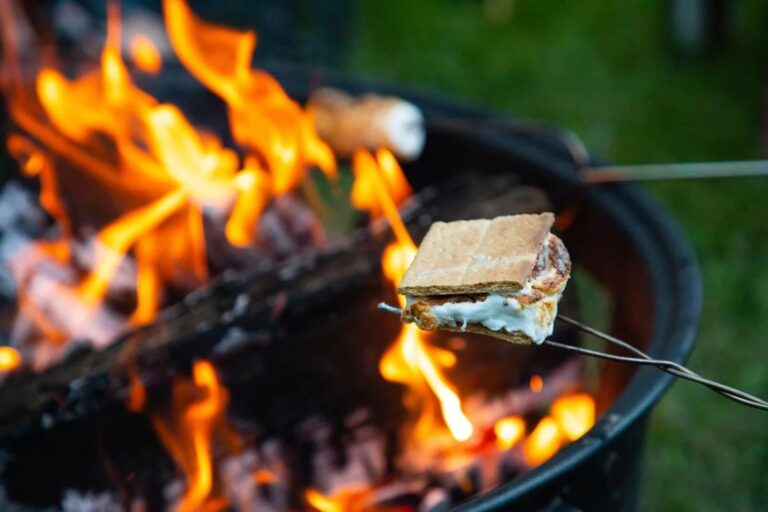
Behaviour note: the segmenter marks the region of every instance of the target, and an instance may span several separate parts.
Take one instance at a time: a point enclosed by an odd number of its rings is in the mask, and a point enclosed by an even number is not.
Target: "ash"
[[[112,494],[107,492],[99,493],[94,493],[88,492],[82,493],[78,491],[70,490],[66,492],[62,502],[62,512],[125,512],[125,510],[117,501]],[[130,512],[139,512],[137,510]]]

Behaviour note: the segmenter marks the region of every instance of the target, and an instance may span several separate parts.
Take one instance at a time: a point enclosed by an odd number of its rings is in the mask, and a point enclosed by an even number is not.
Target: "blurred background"
[[[645,0],[557,2],[526,0],[299,0],[239,2],[189,2],[206,19],[257,28],[260,38],[256,56],[308,62],[422,87],[492,108],[511,116],[541,120],[573,129],[595,153],[621,164],[764,158],[768,145],[766,60],[768,5],[756,0]],[[768,349],[768,205],[768,178],[664,183],[643,186],[680,220],[699,255],[705,288],[703,323],[690,368],[761,396],[768,395],[768,373],[764,355]],[[642,510],[768,510],[768,414],[740,407],[689,383],[676,383],[651,416]],[[78,40],[89,27],[76,23],[78,10],[105,12],[103,0],[40,2],[58,11],[57,20]],[[156,1],[125,1],[150,13],[158,9]],[[140,16],[134,21],[146,31],[153,18]],[[11,165],[8,156],[1,155],[0,168]]]

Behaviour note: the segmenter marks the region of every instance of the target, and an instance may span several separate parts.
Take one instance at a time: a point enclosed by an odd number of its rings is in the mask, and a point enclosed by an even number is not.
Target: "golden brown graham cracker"
[[[504,331],[494,331],[481,325],[473,324],[468,324],[465,329],[450,327],[442,327],[441,329],[459,333],[468,332],[474,333],[496,338],[501,340],[520,345],[533,345],[534,343],[530,337],[520,331],[515,331],[511,333]]]
[[[434,223],[423,240],[416,257],[404,276],[398,288],[399,293],[410,296],[449,295],[476,293],[501,293],[521,289],[532,272],[540,251],[554,222],[554,215],[549,213],[497,217],[491,220],[486,219],[446,223],[442,222]]]

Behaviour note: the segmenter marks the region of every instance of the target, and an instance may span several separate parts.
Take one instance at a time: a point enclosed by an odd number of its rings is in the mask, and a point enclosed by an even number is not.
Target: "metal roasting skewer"
[[[424,126],[429,130],[454,132],[474,132],[481,130],[523,134],[542,134],[551,136],[567,150],[584,183],[592,185],[624,182],[726,178],[768,176],[768,160],[724,161],[714,162],[663,163],[632,165],[594,165],[585,144],[574,132],[550,125],[531,121],[523,121],[503,119],[438,119],[425,121]]]
[[[604,359],[616,362],[629,363],[644,366],[654,366],[674,376],[698,383],[729,399],[746,406],[762,410],[768,411],[768,402],[745,392],[724,384],[703,377],[682,365],[672,361],[652,358],[640,349],[624,341],[579,322],[559,313],[557,319],[577,328],[582,331],[635,354],[640,357],[633,357],[616,355],[567,344],[547,339],[542,344],[552,347],[580,354]],[[382,302],[377,306],[380,310],[394,314],[401,315],[403,310]]]
[[[685,180],[694,179],[768,176],[768,160],[756,160],[754,161],[736,161],[638,165],[620,166],[590,167],[584,168],[581,172],[581,176],[584,182],[589,184],[610,183],[630,181]]]

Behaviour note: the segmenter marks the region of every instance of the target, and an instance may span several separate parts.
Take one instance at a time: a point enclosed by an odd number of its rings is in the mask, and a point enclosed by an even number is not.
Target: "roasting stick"
[[[441,119],[426,121],[424,126],[429,130],[445,131],[474,132],[478,130],[499,131],[521,134],[543,134],[552,136],[566,149],[579,172],[583,182],[592,185],[641,181],[684,180],[768,176],[768,160],[672,163],[667,164],[615,165],[595,165],[590,162],[589,152],[581,139],[572,131],[533,121],[522,121],[499,119]]]
[[[726,178],[768,176],[768,160],[747,161],[702,162],[694,163],[660,164],[617,166],[595,167],[584,168],[581,172],[581,177],[585,183],[593,184],[610,183],[630,181],[688,180],[693,179]]]
[[[547,339],[542,343],[548,346],[581,354],[613,361],[641,365],[654,366],[670,374],[705,386],[723,396],[743,405],[762,410],[768,411],[768,402],[743,391],[703,377],[680,364],[667,360],[654,359],[638,348],[626,342],[608,334],[604,333],[566,316],[559,314],[558,319],[573,326],[586,333],[634,353],[640,357],[621,356],[570,345]],[[393,314],[402,315],[402,309],[390,305],[382,302],[377,306],[381,310]]]

